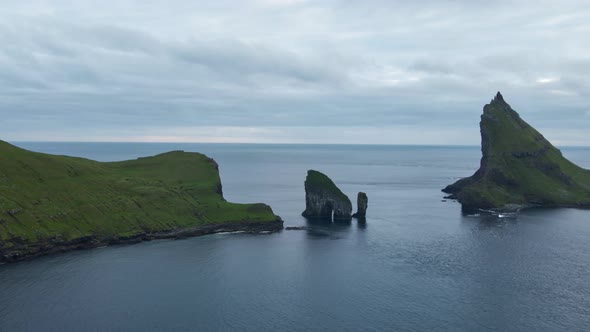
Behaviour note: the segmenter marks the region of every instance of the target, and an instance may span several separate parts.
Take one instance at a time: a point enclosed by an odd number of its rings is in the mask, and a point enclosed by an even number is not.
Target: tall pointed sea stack
[[[451,198],[457,199],[462,205],[464,211],[471,211],[479,209],[513,210],[526,207],[545,206],[585,207],[590,205],[590,171],[577,166],[562,156],[561,152],[548,141],[536,130],[523,120],[505,101],[502,95],[498,92],[494,99],[485,106],[481,117],[480,128],[482,140],[482,155],[480,167],[473,176],[462,179],[442,190],[449,193]]]
[[[309,170],[305,182],[306,204],[306,208],[302,215],[309,218],[331,219],[333,214],[334,220],[351,220],[352,206],[350,199],[336,186],[332,180],[323,173],[313,170]]]

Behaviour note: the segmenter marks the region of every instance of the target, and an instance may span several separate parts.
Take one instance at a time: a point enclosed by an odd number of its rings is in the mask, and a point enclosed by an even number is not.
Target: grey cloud
[[[447,75],[453,73],[453,66],[435,61],[431,61],[427,59],[421,59],[414,62],[409,68],[409,69],[413,71],[429,73],[434,74],[442,74]]]
[[[121,1],[106,6],[90,1],[30,1],[4,5],[0,30],[0,94],[1,131],[7,138],[71,130],[69,137],[99,131],[122,137],[126,127],[138,138],[142,130],[153,131],[160,126],[163,133],[182,125],[207,127],[232,126],[252,128],[286,127],[398,128],[402,126],[447,127],[472,138],[482,106],[500,89],[517,110],[535,125],[553,128],[556,133],[566,128],[582,128],[590,124],[585,112],[590,108],[589,82],[590,60],[586,38],[590,26],[584,19],[590,12],[590,5],[580,1],[564,1],[557,9],[549,0],[532,7],[527,1],[428,1],[410,4],[387,1],[363,1],[296,2],[279,5],[267,1],[215,2],[173,1],[165,6],[157,2]]]

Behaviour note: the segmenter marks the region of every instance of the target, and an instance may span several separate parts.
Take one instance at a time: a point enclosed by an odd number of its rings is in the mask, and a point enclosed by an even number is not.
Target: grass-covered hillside
[[[227,202],[223,198],[217,164],[211,159],[202,154],[177,151],[130,161],[103,163],[85,159],[31,152],[0,141],[0,262],[3,255],[29,255],[53,245],[90,237],[94,242],[104,242],[144,234],[171,231],[204,225],[229,224],[253,224],[268,223],[273,226],[281,221],[266,204],[238,204]]]
[[[350,201],[347,195],[344,194],[328,176],[318,171],[314,170],[308,170],[307,176],[305,182],[305,187],[309,190],[318,191],[322,191],[328,193],[333,196],[344,201]]]
[[[562,156],[561,152],[548,141],[536,130],[524,121],[505,101],[499,92],[490,104],[485,105],[480,124],[482,140],[482,156],[480,168],[473,176],[462,179],[442,190],[452,194],[451,197],[456,198],[468,209],[481,208],[513,208],[533,206],[590,206],[590,172],[574,164]]]

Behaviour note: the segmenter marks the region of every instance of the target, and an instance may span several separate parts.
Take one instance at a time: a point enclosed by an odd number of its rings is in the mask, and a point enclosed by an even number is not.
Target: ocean
[[[218,161],[226,200],[246,203],[265,202],[285,220],[285,226],[309,226],[307,230],[284,231],[272,234],[217,234],[180,240],[165,240],[71,252],[0,266],[0,331],[81,331],[86,330],[169,331],[388,331],[461,330],[476,331],[590,331],[590,209],[531,209],[510,218],[462,215],[459,203],[444,199],[441,189],[459,178],[472,175],[478,167],[481,154],[478,147],[424,146],[211,144],[145,143],[14,143],[21,147],[35,151],[84,157],[102,161],[124,160],[173,150],[198,151]],[[356,192],[365,191],[369,199],[366,224],[352,223],[323,224],[309,223],[300,214],[305,209],[304,180],[308,168],[325,172],[356,203]],[[562,148],[564,155],[582,167],[590,168],[590,148]]]

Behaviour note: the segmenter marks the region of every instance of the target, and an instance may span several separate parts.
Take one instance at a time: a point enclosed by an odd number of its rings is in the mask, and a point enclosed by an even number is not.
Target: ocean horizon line
[[[479,144],[468,145],[454,144],[411,144],[397,143],[393,144],[389,143],[316,143],[280,142],[276,143],[264,142],[200,142],[180,141],[176,142],[156,141],[152,142],[140,141],[60,141],[40,141],[34,140],[30,141],[12,140],[5,141],[12,144],[26,143],[24,144],[35,143],[48,144],[52,143],[65,144],[63,143],[76,144],[160,144],[164,145],[183,144],[216,145],[239,145],[292,146],[377,146],[406,147],[452,147],[475,148],[480,148]],[[590,148],[590,145],[554,145],[559,148]]]

